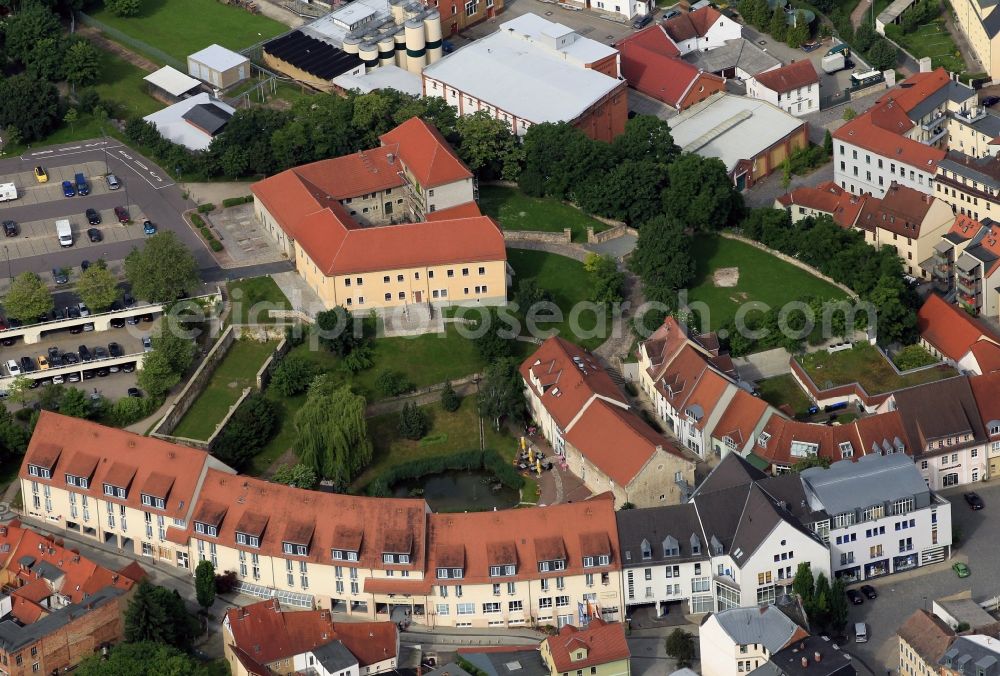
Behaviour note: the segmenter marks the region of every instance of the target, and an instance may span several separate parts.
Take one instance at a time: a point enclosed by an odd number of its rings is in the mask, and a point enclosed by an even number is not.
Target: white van
[[[8,360],[6,363],[6,367],[8,374],[12,377],[16,377],[21,375],[21,370],[16,360]]]
[[[63,247],[70,247],[74,243],[70,221],[65,219],[56,220],[56,227],[59,244]]]
[[[866,623],[860,622],[855,624],[855,636],[856,634],[855,643],[866,643],[868,640],[868,636],[867,627]]]
[[[5,183],[0,185],[0,202],[14,200],[18,198],[16,187],[14,183]]]

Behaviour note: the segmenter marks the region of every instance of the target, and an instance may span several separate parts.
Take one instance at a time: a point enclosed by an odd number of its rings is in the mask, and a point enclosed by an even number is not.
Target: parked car
[[[669,20],[676,17],[681,15],[681,11],[677,9],[672,9],[664,13],[663,17],[662,17],[664,21]]]
[[[144,352],[149,352],[153,350],[151,342],[151,338],[148,336],[143,336],[141,340]]]
[[[81,302],[78,304],[78,308],[82,317],[87,317],[91,314],[89,309],[85,303]]]
[[[16,222],[12,220],[3,220],[3,227],[4,233],[6,237],[14,237],[19,234],[19,230],[18,226]]]
[[[142,394],[140,390],[135,387],[130,387],[127,391],[128,397],[137,398],[141,398]]]
[[[16,336],[5,336],[2,338],[0,338],[0,345],[6,346],[10,346],[14,345],[17,341],[18,337]]]
[[[61,361],[63,365],[73,365],[79,363],[79,360],[76,354],[72,352],[66,352],[61,355]]]
[[[152,322],[154,321],[153,316],[150,312],[146,314],[140,315],[139,318],[142,322],[148,322],[146,323]]]
[[[861,586],[860,590],[863,595],[870,600],[878,599],[878,594],[874,587],[866,584]]]
[[[131,308],[136,304],[136,300],[134,298],[131,294],[126,292],[123,297],[123,303],[126,308]]]
[[[72,335],[77,335],[83,332],[83,327],[79,325],[74,325],[70,327],[69,332]]]
[[[71,181],[62,181],[62,190],[65,197],[75,197],[76,193],[75,187]]]
[[[96,376],[95,375],[93,370],[86,370],[82,372],[83,379],[92,379]]]
[[[48,182],[49,178],[46,172],[42,166],[36,166],[34,169],[34,175],[38,183],[44,183]]]
[[[76,319],[81,318],[81,313],[79,308],[75,306],[71,306],[66,309],[69,319]]]
[[[139,320],[139,315],[132,315],[126,318],[126,323],[130,325],[136,325],[139,323],[140,319]]]
[[[148,220],[144,220],[143,225],[143,230],[145,235],[151,235],[156,234],[157,228],[152,222]]]
[[[88,362],[94,359],[88,347],[84,345],[80,345],[78,349],[80,359],[84,362]]]
[[[53,384],[61,384],[65,383],[64,376],[60,374],[58,375],[53,376],[52,381]]]
[[[124,356],[124,351],[120,344],[116,342],[112,342],[108,344],[108,351],[111,357],[120,357]]]
[[[649,14],[636,18],[631,25],[633,29],[638,30],[643,28],[651,23],[653,17]]]
[[[67,274],[64,270],[57,268],[53,268],[52,271],[53,279],[56,285],[63,285],[67,284],[69,280]]]
[[[124,328],[126,324],[126,319],[119,317],[115,317],[110,320],[110,324],[111,328]]]
[[[109,355],[106,349],[102,346],[98,346],[93,349],[93,355],[96,360],[107,359]]]
[[[97,243],[102,241],[103,236],[100,230],[96,228],[89,228],[87,231],[88,240],[92,243]]]
[[[960,562],[956,562],[952,567],[955,572],[959,578],[965,578],[970,576],[971,572],[968,566],[964,563]]]
[[[7,371],[10,376],[15,377],[21,375],[21,370],[19,365],[16,360],[6,360],[6,367]]]
[[[76,382],[80,382],[81,378],[80,373],[74,372],[67,375],[67,382],[73,383]]]
[[[82,329],[85,332],[91,332],[95,330],[95,326],[92,322],[88,322],[88,323],[83,324]]]
[[[48,370],[50,368],[48,359],[46,355],[39,355],[37,358],[38,369],[43,370]]]
[[[87,220],[90,225],[98,225],[102,223],[102,219],[100,215],[96,210],[92,208],[88,208],[85,213]]]
[[[108,186],[110,190],[118,190],[121,186],[119,181],[117,177],[113,174],[108,174],[106,177],[106,181]]]
[[[99,377],[105,377],[110,374],[109,373],[108,369],[104,368],[100,368],[95,370],[96,375]]]
[[[967,492],[963,494],[964,499],[972,510],[980,510],[984,508],[984,502],[980,496],[975,492]]]
[[[114,209],[115,216],[121,224],[127,224],[130,220],[130,216],[128,212],[124,207],[120,206],[116,206]]]
[[[858,590],[854,589],[846,589],[846,594],[850,602],[854,605],[860,605],[864,603],[864,599],[862,595]]]
[[[982,99],[981,104],[985,107],[991,107],[999,102],[1000,102],[1000,97],[996,96],[987,96]]]
[[[58,321],[63,320],[67,318],[67,311],[63,308],[55,308],[51,314],[51,319],[54,321]]]
[[[54,346],[48,348],[47,353],[48,359],[53,365],[58,364],[61,360],[60,352],[58,348]]]
[[[126,373],[130,373],[134,372],[135,368],[135,362],[128,362],[123,364],[122,365],[122,372]]]
[[[32,372],[37,370],[35,363],[32,358],[26,356],[22,356],[20,360],[21,371],[24,373]]]

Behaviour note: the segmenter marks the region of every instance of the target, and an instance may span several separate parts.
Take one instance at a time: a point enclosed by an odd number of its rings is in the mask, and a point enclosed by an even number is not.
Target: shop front
[[[888,575],[890,571],[889,566],[889,559],[881,559],[883,560],[874,561],[865,565],[864,567],[865,579],[868,579]]]

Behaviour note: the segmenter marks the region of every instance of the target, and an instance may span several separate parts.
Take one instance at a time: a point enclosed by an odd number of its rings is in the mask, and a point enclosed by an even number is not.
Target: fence
[[[185,64],[155,47],[141,40],[135,38],[82,12],[78,12],[77,16],[83,24],[96,29],[117,41],[127,45],[157,62],[174,67],[184,73],[188,72]]]

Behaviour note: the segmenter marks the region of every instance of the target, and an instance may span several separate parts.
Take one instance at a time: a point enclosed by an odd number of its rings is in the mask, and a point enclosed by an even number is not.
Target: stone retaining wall
[[[597,244],[602,243],[627,235],[638,237],[638,230],[624,224],[618,224],[607,230],[595,233],[592,227],[587,227],[587,240],[589,244]]]
[[[572,239],[572,230],[565,227],[561,233],[556,232],[538,231],[521,231],[503,230],[505,242],[529,241],[550,243],[563,244],[571,243]]]

